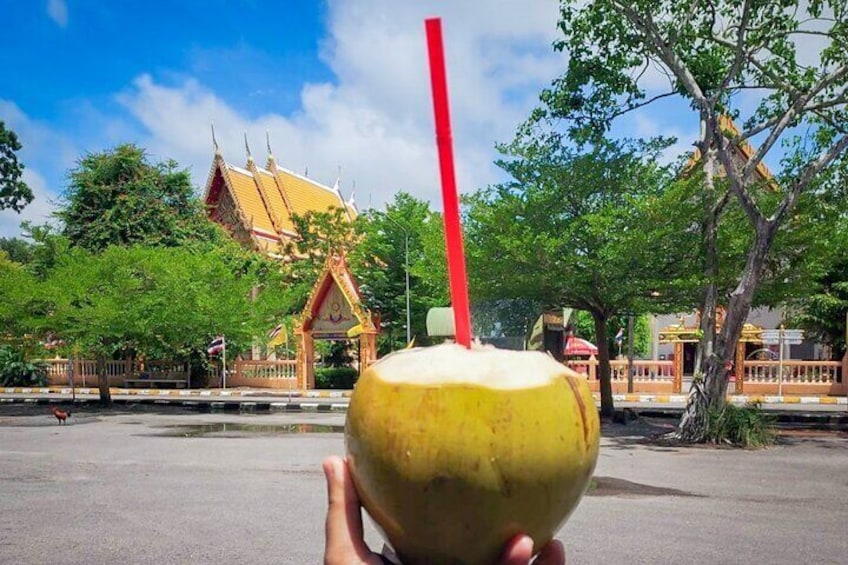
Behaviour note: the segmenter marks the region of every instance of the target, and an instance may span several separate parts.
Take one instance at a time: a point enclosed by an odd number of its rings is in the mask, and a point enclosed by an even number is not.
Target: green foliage
[[[39,279],[44,279],[64,255],[68,253],[71,243],[68,238],[58,232],[50,225],[37,226],[23,221],[22,226],[24,237],[32,241],[30,257],[25,269]]]
[[[310,292],[326,265],[326,259],[330,253],[340,253],[349,254],[356,241],[354,228],[343,209],[337,208],[327,212],[316,212],[310,211],[302,215],[296,214],[291,218],[300,237],[289,240],[282,254],[298,259],[283,264],[282,268],[288,287],[288,292],[292,295],[293,308],[292,312],[299,312],[304,308]]]
[[[848,311],[848,260],[843,258],[832,266],[818,281],[817,292],[810,294],[799,296],[795,302],[798,312],[793,318],[793,323],[806,330],[808,335],[833,348],[832,358],[839,360],[846,349],[845,336]]]
[[[26,335],[33,317],[40,317],[49,314],[49,307],[41,301],[35,292],[36,286],[36,280],[23,266],[12,261],[0,254],[0,337],[11,338],[21,342]]]
[[[820,272],[815,256],[821,237],[807,250],[803,250],[804,220],[794,215],[804,209],[802,194],[815,189],[823,173],[845,167],[848,132],[844,118],[848,105],[845,88],[848,71],[848,13],[843,0],[814,0],[803,4],[792,0],[740,2],[736,0],[696,3],[672,0],[562,0],[559,26],[563,37],[554,47],[569,53],[567,70],[541,96],[543,106],[535,111],[522,130],[530,133],[543,124],[553,130],[552,138],[568,133],[581,144],[604,136],[618,117],[663,99],[690,106],[692,127],[697,123],[701,134],[696,144],[707,172],[703,176],[703,211],[698,222],[703,235],[702,270],[705,286],[702,302],[708,308],[704,322],[714,321],[712,312],[723,280],[735,279],[736,284],[727,298],[727,314],[719,337],[704,333],[702,346],[714,343],[713,356],[704,357],[707,382],[712,384],[723,378],[723,362],[732,358],[743,323],[755,303],[779,300],[793,283],[803,287],[806,272]],[[785,156],[775,184],[761,178],[763,160],[782,143]],[[731,230],[734,237],[721,241],[720,224],[730,222],[731,212],[724,209],[732,198],[750,231]],[[812,36],[823,46],[816,61],[805,61],[800,46],[808,46]],[[733,249],[739,244],[745,261],[722,263],[719,249]],[[710,385],[711,403],[723,404],[723,387]],[[697,426],[706,414],[686,415],[687,426]],[[735,121],[741,131],[729,129],[725,116]],[[726,180],[726,187],[712,185],[716,176]],[[749,139],[758,139],[758,148],[748,147]],[[770,277],[774,284],[761,286],[762,281]],[[695,412],[708,404],[693,404]]]
[[[772,444],[775,438],[774,423],[774,417],[767,414],[763,411],[759,403],[753,403],[742,407],[731,404],[725,404],[719,409],[711,408],[708,413],[708,422],[707,441],[720,444],[727,443],[746,448],[761,448]]]
[[[520,297],[498,299],[478,300],[471,304],[471,312],[473,328],[472,335],[484,337],[520,337],[528,339],[533,326],[543,309],[541,303]]]
[[[34,199],[32,191],[22,179],[24,166],[18,162],[16,152],[21,150],[22,146],[18,140],[17,135],[12,130],[6,129],[4,122],[0,119],[0,211],[10,209],[19,212]]]
[[[406,346],[406,251],[408,242],[411,334],[419,345],[429,343],[426,333],[426,314],[430,308],[449,304],[444,253],[443,223],[440,215],[430,209],[429,204],[400,191],[384,211],[370,210],[360,215],[356,221],[357,245],[350,255],[350,266],[359,282],[366,307],[380,314],[382,334],[378,337],[378,353],[383,354]]]
[[[638,358],[646,358],[651,352],[651,331],[648,316],[644,315],[635,316],[634,325],[634,355]],[[607,346],[611,358],[617,357],[619,353],[619,345],[614,339],[619,329],[624,329],[624,338],[620,349],[621,355],[626,357],[628,350],[627,331],[628,315],[616,315],[609,319],[609,326]],[[574,328],[574,335],[593,342],[595,334],[594,320],[590,314],[584,311],[575,311],[570,321]]]
[[[68,250],[38,289],[42,301],[49,304],[50,315],[36,320],[34,330],[40,334],[52,333],[59,336],[73,349],[83,354],[110,356],[140,351],[150,357],[186,358],[203,352],[212,336],[224,334],[233,355],[250,347],[255,336],[265,335],[279,315],[291,306],[277,271],[264,271],[254,263],[243,264],[240,271],[234,271],[222,250],[199,252],[182,248],[120,247],[112,246],[97,255],[76,247]]]
[[[27,361],[24,356],[22,351],[9,346],[0,346],[0,386],[12,387],[13,386],[43,386],[47,384],[47,367],[46,363],[37,361]]]
[[[10,260],[20,264],[26,264],[31,261],[33,253],[32,245],[21,238],[0,238],[0,249]]]
[[[328,367],[324,368],[316,368],[315,375],[316,388],[321,389],[340,389],[349,390],[353,388],[358,376],[357,370],[350,367]]]
[[[469,209],[466,220],[472,296],[476,300],[526,299],[548,307],[571,307],[600,314],[605,319],[625,310],[646,311],[648,294],[664,287],[677,278],[676,263],[668,261],[662,249],[650,244],[660,224],[645,222],[646,202],[661,197],[670,180],[669,172],[656,162],[656,152],[648,147],[606,142],[583,151],[536,140],[518,140],[508,148],[512,159],[499,163],[515,180],[479,191],[467,199]],[[683,237],[678,237],[678,244],[683,245]]]
[[[202,212],[202,205],[194,194],[188,170],[179,170],[176,162],[151,163],[145,151],[135,145],[125,144],[105,152],[88,154],[78,161],[77,165],[69,174],[69,184],[64,195],[65,205],[55,213],[63,222],[63,233],[72,244],[93,251],[100,251],[111,245],[128,246],[138,244],[153,246],[176,246],[188,241],[205,241],[219,238],[220,234]]]

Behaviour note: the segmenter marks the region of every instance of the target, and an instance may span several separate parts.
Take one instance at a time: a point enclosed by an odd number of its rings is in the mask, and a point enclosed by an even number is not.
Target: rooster
[[[50,408],[52,412],[60,424],[64,424],[67,418],[71,416],[71,412],[62,410],[54,406]]]

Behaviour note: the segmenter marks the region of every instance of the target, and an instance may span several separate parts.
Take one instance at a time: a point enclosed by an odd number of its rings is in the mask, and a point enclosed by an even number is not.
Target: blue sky
[[[147,148],[153,159],[172,158],[190,169],[199,193],[204,187],[212,156],[210,125],[213,121],[226,160],[241,166],[245,161],[243,135],[247,132],[253,154],[264,162],[266,129],[280,164],[331,186],[341,170],[341,188],[346,197],[355,189],[358,206],[380,206],[401,189],[440,205],[423,21],[434,14],[443,18],[459,190],[470,191],[503,178],[494,165],[494,143],[507,140],[536,103],[538,92],[565,68],[565,56],[549,47],[556,36],[557,3],[551,0],[425,1],[368,0],[263,2],[247,0],[157,1],[52,0],[19,2],[0,0],[6,24],[0,42],[4,72],[0,76],[0,119],[18,134],[24,148],[19,155],[26,167],[25,179],[36,192],[36,200],[20,215],[8,210],[0,212],[0,236],[18,235],[21,219],[44,223],[64,188],[65,174],[81,155],[130,141]],[[632,135],[672,134],[692,142],[698,123],[659,109],[628,119],[620,131]]]

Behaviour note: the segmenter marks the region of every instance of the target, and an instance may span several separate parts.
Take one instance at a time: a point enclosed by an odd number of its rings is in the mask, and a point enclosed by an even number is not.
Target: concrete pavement
[[[344,414],[196,414],[171,405],[130,404],[111,410],[80,406],[66,425],[60,427],[38,404],[9,403],[0,406],[0,563],[113,564],[304,564],[321,562],[326,495],[319,463],[326,455],[344,453],[342,434],[335,432],[344,422]],[[786,435],[775,448],[757,451],[729,450],[706,447],[678,448],[646,441],[646,435],[660,428],[640,424],[604,426],[601,453],[595,474],[598,486],[583,501],[557,537],[566,543],[569,565],[598,563],[677,564],[769,563],[775,565],[805,563],[839,564],[848,553],[844,510],[848,504],[844,473],[848,466],[848,437],[841,433]],[[383,544],[370,520],[365,521],[365,538],[373,548]]]

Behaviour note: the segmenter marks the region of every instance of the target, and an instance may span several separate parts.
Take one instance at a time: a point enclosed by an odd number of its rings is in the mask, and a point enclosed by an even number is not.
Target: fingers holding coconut
[[[328,509],[325,526],[325,565],[348,565],[354,563],[377,564],[381,563],[380,557],[370,551],[364,541],[362,520],[360,503],[346,464],[340,457],[332,456],[324,460],[322,465],[327,483],[328,499]]]
[[[533,555],[533,541],[529,536],[523,535],[517,535],[508,544],[500,561],[500,565],[527,565],[530,561]]]
[[[507,546],[501,559],[499,565],[529,565],[533,556],[533,541],[529,536],[523,535],[518,535],[513,538]],[[565,556],[563,544],[557,540],[551,540],[541,551],[533,563],[533,565],[565,565]]]
[[[566,561],[564,546],[559,540],[551,540],[541,551],[534,562],[534,565],[565,565]]]

